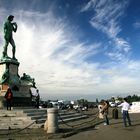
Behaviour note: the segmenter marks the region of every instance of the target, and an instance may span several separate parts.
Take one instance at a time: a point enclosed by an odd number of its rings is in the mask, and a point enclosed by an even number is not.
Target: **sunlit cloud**
[[[46,14],[41,16],[37,13],[36,15],[29,12],[23,14],[25,15],[20,16],[20,19],[17,19],[18,27],[19,25],[18,31],[14,36],[16,41],[17,47],[17,57],[20,63],[21,63],[20,74],[26,71],[35,78],[39,87],[43,87],[44,90],[49,89],[56,90],[61,89],[65,89],[70,90],[72,86],[74,89],[81,88],[81,86],[91,85],[99,82],[100,77],[97,73],[93,75],[93,71],[89,70],[91,69],[96,71],[96,65],[90,65],[86,63],[85,59],[92,55],[96,55],[98,52],[98,48],[100,48],[100,43],[96,43],[88,45],[84,42],[80,42],[75,38],[76,32],[68,32],[66,23],[61,20],[59,22],[51,13],[51,18],[45,18]],[[33,16],[33,15],[38,16],[44,19],[40,24],[40,18],[34,22],[28,21],[28,17]],[[92,67],[89,69],[88,71],[88,67]],[[24,17],[24,20],[21,18]]]

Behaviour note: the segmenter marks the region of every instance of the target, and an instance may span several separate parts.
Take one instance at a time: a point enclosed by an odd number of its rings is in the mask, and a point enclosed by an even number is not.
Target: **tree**
[[[78,104],[82,106],[86,106],[88,103],[89,102],[85,99],[79,99],[81,100],[77,100]]]

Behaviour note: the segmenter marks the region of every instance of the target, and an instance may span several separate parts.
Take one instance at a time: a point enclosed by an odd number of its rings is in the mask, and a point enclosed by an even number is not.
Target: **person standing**
[[[6,93],[5,96],[7,106],[7,110],[11,109],[9,110],[11,110],[12,103],[13,95],[13,94],[10,88],[8,88]]]
[[[131,122],[128,110],[130,109],[130,104],[128,103],[126,98],[124,98],[123,101],[124,102],[119,105],[118,106],[118,107],[122,107],[122,113],[124,125],[124,127],[127,127],[127,125],[126,118],[128,121],[129,126],[131,126]]]
[[[104,125],[109,125],[108,113],[109,107],[109,102],[108,101],[104,101],[103,106],[102,112],[105,118],[105,122]]]
[[[39,103],[40,99],[39,90],[37,88],[36,93],[36,100],[35,98],[36,102],[36,108],[39,108]]]
[[[99,114],[98,115],[100,116],[97,116],[101,119],[102,119],[104,118],[103,114],[103,110],[104,102],[102,99],[98,106]]]

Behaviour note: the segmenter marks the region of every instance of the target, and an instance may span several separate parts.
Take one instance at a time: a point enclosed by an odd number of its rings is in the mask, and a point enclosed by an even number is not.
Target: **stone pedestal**
[[[58,127],[58,109],[56,108],[49,108],[51,109],[47,109],[47,133],[57,133],[59,128]]]
[[[1,83],[5,83],[9,85],[9,84],[12,85],[18,85],[19,83],[19,77],[18,72],[19,62],[11,60],[7,60],[3,61],[0,61],[0,81]]]
[[[3,108],[5,105],[5,99],[4,97],[6,92],[9,86],[10,87],[14,87],[16,84],[16,86],[19,85],[19,81],[18,70],[19,62],[18,62],[14,60],[9,59],[7,60],[1,60],[0,63],[0,108]]]
[[[3,108],[5,105],[5,101],[4,97],[6,92],[9,87],[12,89],[13,95],[13,106],[31,106],[32,103],[30,102],[32,101],[31,96],[30,89],[31,87],[32,86],[22,82],[18,73],[19,62],[15,60],[11,59],[1,60],[0,63],[0,108]]]

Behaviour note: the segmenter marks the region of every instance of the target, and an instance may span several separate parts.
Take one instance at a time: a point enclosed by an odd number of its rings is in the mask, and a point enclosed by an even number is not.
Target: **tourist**
[[[37,88],[36,93],[36,99],[35,97],[36,103],[36,108],[39,108],[39,103],[40,99],[39,90]]]
[[[130,119],[128,110],[130,109],[130,104],[128,103],[126,98],[124,98],[123,101],[124,102],[119,105],[118,106],[118,107],[122,107],[122,113],[124,125],[124,127],[127,127],[127,125],[126,118],[128,121],[129,126],[131,126],[131,120]]]
[[[13,96],[13,94],[10,88],[8,88],[6,93],[5,96],[6,101],[7,105],[7,110],[9,110],[9,107],[11,111],[12,102]]]
[[[104,118],[103,113],[103,103],[104,101],[102,99],[98,106],[99,114],[100,115],[98,116],[101,120],[102,119]]]
[[[104,125],[109,125],[108,113],[109,107],[109,102],[108,101],[104,101],[103,103],[103,107],[102,112],[105,118],[105,122]]]

